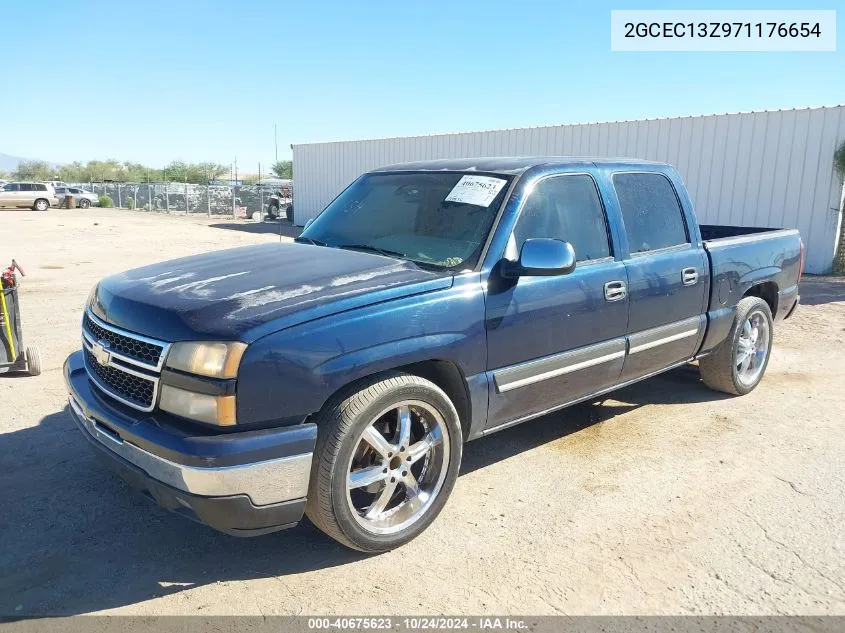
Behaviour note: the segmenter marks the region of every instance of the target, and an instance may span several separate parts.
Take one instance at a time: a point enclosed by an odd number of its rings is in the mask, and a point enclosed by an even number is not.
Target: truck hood
[[[130,331],[167,341],[188,340],[240,340],[249,342],[266,334],[314,319],[384,301],[447,287],[452,283],[452,274],[426,271],[409,262],[364,252],[292,243],[276,243],[224,250],[169,261],[139,268],[106,278],[99,284],[90,308],[102,319]]]

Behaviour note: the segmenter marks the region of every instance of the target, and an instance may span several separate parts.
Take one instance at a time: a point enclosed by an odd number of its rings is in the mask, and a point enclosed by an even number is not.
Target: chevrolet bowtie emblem
[[[109,350],[110,343],[104,340],[100,340],[92,344],[91,351],[92,354],[100,365],[107,366],[111,358],[111,354]]]

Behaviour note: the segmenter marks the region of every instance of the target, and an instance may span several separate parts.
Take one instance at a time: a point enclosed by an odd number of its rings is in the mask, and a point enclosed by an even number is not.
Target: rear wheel
[[[427,528],[444,506],[457,477],[462,451],[462,437],[458,415],[447,395],[433,383],[414,375],[394,373],[364,384],[358,390],[336,397],[326,405],[317,418],[319,431],[312,469],[306,512],[313,523],[331,537],[351,548],[370,553],[387,551],[410,541]]]
[[[33,376],[37,376],[41,374],[42,369],[39,349],[34,346],[28,346],[25,351],[25,359],[28,373]]]
[[[49,207],[49,202],[45,199],[36,199],[33,209],[39,211],[46,211]]]
[[[773,338],[773,321],[770,308],[763,299],[756,297],[746,297],[737,304],[735,319],[729,334],[723,343],[713,352],[699,362],[700,372],[703,382],[712,389],[736,395],[743,395],[752,391],[762,379],[769,361]]]
[[[85,198],[81,198],[78,204],[79,208],[84,209],[88,209],[91,205],[91,201]]]

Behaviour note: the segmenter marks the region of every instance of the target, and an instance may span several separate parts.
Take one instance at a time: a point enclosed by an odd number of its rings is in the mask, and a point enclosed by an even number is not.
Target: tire
[[[267,211],[267,216],[271,219],[275,220],[279,218],[279,208],[274,205],[269,205]]]
[[[261,212],[257,211],[253,211],[250,215],[250,219],[253,221],[260,221],[261,219]]]
[[[357,389],[344,391],[329,400],[317,416],[318,436],[313,458],[306,513],[309,519],[326,534],[347,547],[367,553],[384,552],[403,545],[423,532],[443,508],[457,479],[462,453],[462,435],[459,417],[452,402],[444,392],[432,382],[410,374],[394,372],[357,385]],[[353,485],[349,473],[358,474],[374,473],[378,480],[367,479],[372,483]],[[375,431],[385,441],[380,450],[362,436],[372,437]],[[383,425],[394,428],[391,442],[377,429]],[[372,494],[372,503],[363,509],[356,509],[355,505]],[[403,477],[409,474],[416,495]],[[400,426],[404,409],[408,423]],[[372,519],[361,515],[375,512]],[[409,428],[403,440],[402,428]]]
[[[49,202],[45,199],[39,199],[34,202],[33,210],[40,211],[46,211],[50,207]]]
[[[285,219],[290,222],[294,221],[293,220],[293,204],[291,204],[286,207],[285,212]]]
[[[34,346],[30,346],[25,349],[25,359],[28,373],[32,376],[37,376],[41,374],[42,369],[39,349]]]
[[[770,308],[764,300],[758,297],[744,297],[737,306],[734,321],[727,337],[713,352],[699,361],[700,374],[705,385],[715,390],[735,395],[745,395],[756,388],[765,373],[771,354],[773,335],[773,321]],[[753,345],[749,349],[748,342],[748,323],[759,322]],[[743,370],[741,360],[745,351],[751,349],[745,358],[751,363],[748,370]],[[752,325],[751,332],[756,331]]]
[[[91,205],[91,201],[85,198],[81,198],[83,199],[80,199],[78,204],[79,208],[84,209],[88,209]]]

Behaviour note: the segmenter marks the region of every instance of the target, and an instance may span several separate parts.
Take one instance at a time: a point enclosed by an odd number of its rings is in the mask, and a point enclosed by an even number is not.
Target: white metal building
[[[667,162],[678,168],[687,185],[701,223],[747,226],[799,228],[807,247],[806,272],[819,274],[830,272],[841,230],[844,188],[833,167],[833,153],[845,137],[845,105],[829,107],[571,125],[366,140],[292,145],[295,188],[295,222],[300,225],[316,215],[360,173],[385,165],[414,160],[484,156],[559,155],[639,158]]]

